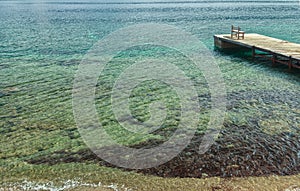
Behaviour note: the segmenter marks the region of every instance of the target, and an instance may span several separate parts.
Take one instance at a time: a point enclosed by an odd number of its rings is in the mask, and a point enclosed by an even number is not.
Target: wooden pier
[[[252,58],[258,57],[262,57],[271,60],[273,65],[277,63],[288,65],[289,69],[296,68],[300,68],[300,44],[293,43],[286,41],[254,33],[245,34],[244,39],[231,38],[231,34],[214,35],[214,40],[215,46],[221,49],[243,49],[241,48],[252,50]]]

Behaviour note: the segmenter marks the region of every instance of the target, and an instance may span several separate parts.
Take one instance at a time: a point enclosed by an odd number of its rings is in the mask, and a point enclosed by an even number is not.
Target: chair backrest
[[[236,27],[232,25],[231,28],[232,32],[233,30],[237,30],[240,31],[240,27],[238,27],[240,26]]]

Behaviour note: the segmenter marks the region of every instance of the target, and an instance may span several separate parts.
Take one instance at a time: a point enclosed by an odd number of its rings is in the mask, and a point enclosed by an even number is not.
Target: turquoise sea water
[[[0,158],[30,158],[38,154],[49,153],[64,149],[71,149],[84,146],[77,131],[72,111],[72,91],[74,75],[79,64],[84,55],[99,40],[117,29],[135,24],[148,23],[161,23],[173,25],[193,34],[203,42],[215,57],[224,77],[228,94],[228,111],[225,119],[225,123],[240,125],[256,125],[267,133],[290,132],[299,134],[300,122],[300,76],[299,69],[289,73],[286,67],[279,66],[272,68],[268,62],[261,60],[252,61],[247,57],[224,54],[214,50],[213,41],[213,34],[229,33],[231,24],[238,25],[248,33],[252,32],[300,43],[300,5],[297,1],[180,1],[95,1],[0,1],[0,142],[6,147],[1,147]],[[118,64],[107,70],[108,77],[103,77],[105,86],[100,85],[97,91],[99,114],[104,119],[103,124],[110,128],[117,127],[110,111],[107,92],[113,81],[111,77],[121,72]],[[151,102],[151,99],[141,101],[137,98],[145,96],[144,93],[150,92],[157,86],[153,82],[149,89],[136,90],[138,94],[133,101],[139,102],[133,112],[139,120],[146,120],[149,114],[142,109],[148,109],[142,104]],[[150,48],[148,51],[135,52],[133,57],[146,56],[171,56]],[[183,62],[183,68],[193,77],[199,77],[198,92],[202,93],[201,78],[201,73],[189,67],[185,68],[183,58],[179,57]],[[129,144],[142,139],[120,137],[119,132],[113,132],[117,139]],[[176,126],[176,122],[171,119],[165,126]],[[157,85],[162,92],[168,92],[168,89]],[[131,57],[129,53],[125,53],[124,58]],[[204,118],[201,123],[206,123],[208,119]],[[202,115],[206,115],[206,107]],[[204,105],[210,101],[204,100]]]

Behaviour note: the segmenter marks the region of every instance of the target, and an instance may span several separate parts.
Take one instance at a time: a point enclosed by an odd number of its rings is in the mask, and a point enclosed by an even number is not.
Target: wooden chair
[[[243,31],[241,31],[240,27],[234,27],[232,24],[231,29],[231,38],[235,37],[234,36],[238,39],[240,39],[240,36],[243,40],[244,38],[245,32]]]

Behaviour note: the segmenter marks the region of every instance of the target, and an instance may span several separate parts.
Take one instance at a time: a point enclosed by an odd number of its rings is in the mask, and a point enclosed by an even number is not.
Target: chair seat
[[[245,31],[233,30],[232,31],[232,32],[241,33],[245,33]]]

